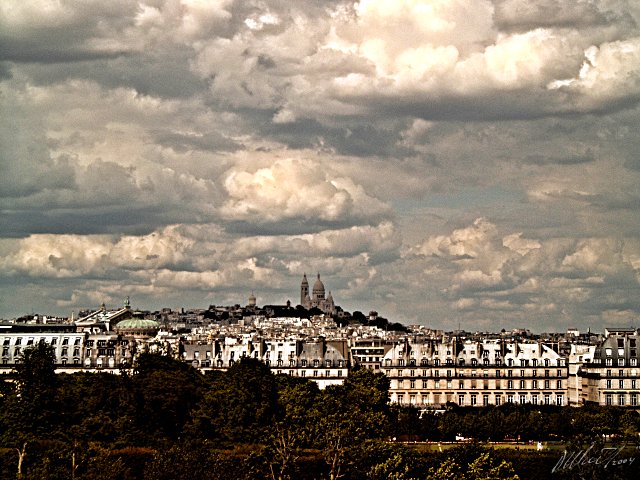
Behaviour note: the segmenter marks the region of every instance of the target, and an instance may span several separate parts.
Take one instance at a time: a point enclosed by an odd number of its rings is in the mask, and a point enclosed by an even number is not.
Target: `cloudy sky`
[[[0,8],[0,318],[10,318],[32,312],[68,315],[81,309],[120,305],[127,295],[136,308],[189,307],[241,303],[254,291],[260,304],[298,302],[301,276],[319,273],[338,304],[347,310],[376,311],[391,320],[442,328],[493,329],[523,327],[538,331],[636,325],[640,314],[640,3],[632,0],[295,0],[2,0]]]

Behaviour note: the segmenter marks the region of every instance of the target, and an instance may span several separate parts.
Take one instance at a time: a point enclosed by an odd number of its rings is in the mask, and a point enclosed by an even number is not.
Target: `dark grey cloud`
[[[636,21],[630,13],[624,11],[624,6],[622,2],[611,2],[587,1],[582,2],[542,0],[535,2],[526,2],[519,0],[496,0],[495,22],[498,27],[506,31],[526,31],[536,28],[573,28],[604,27],[612,25],[616,25],[627,30],[636,28]]]

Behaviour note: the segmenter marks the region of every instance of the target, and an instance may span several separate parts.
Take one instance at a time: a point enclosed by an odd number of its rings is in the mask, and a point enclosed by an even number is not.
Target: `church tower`
[[[307,298],[309,294],[309,284],[305,273],[303,276],[303,279],[301,285],[301,294],[300,305],[306,306],[305,305],[305,303]]]

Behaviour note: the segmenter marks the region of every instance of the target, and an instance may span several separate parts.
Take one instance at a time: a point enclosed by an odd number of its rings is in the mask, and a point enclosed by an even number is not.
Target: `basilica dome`
[[[314,284],[312,292],[313,294],[313,298],[316,299],[324,299],[325,295],[325,287],[323,283],[320,279],[320,274],[318,273],[317,279],[315,283]]]

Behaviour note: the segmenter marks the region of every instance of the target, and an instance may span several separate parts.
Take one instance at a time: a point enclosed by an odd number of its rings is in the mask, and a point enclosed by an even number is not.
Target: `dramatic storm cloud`
[[[375,310],[390,319],[442,328],[491,329],[525,327],[537,331],[636,325],[640,312],[640,182],[640,6],[626,0],[363,0],[359,1],[201,0],[82,1],[4,0],[0,9],[0,317],[9,318],[33,311],[66,315],[104,303],[115,307],[128,295],[136,307],[147,309],[244,303],[253,290],[260,304],[296,302],[301,276],[319,271],[337,303],[347,310]]]

